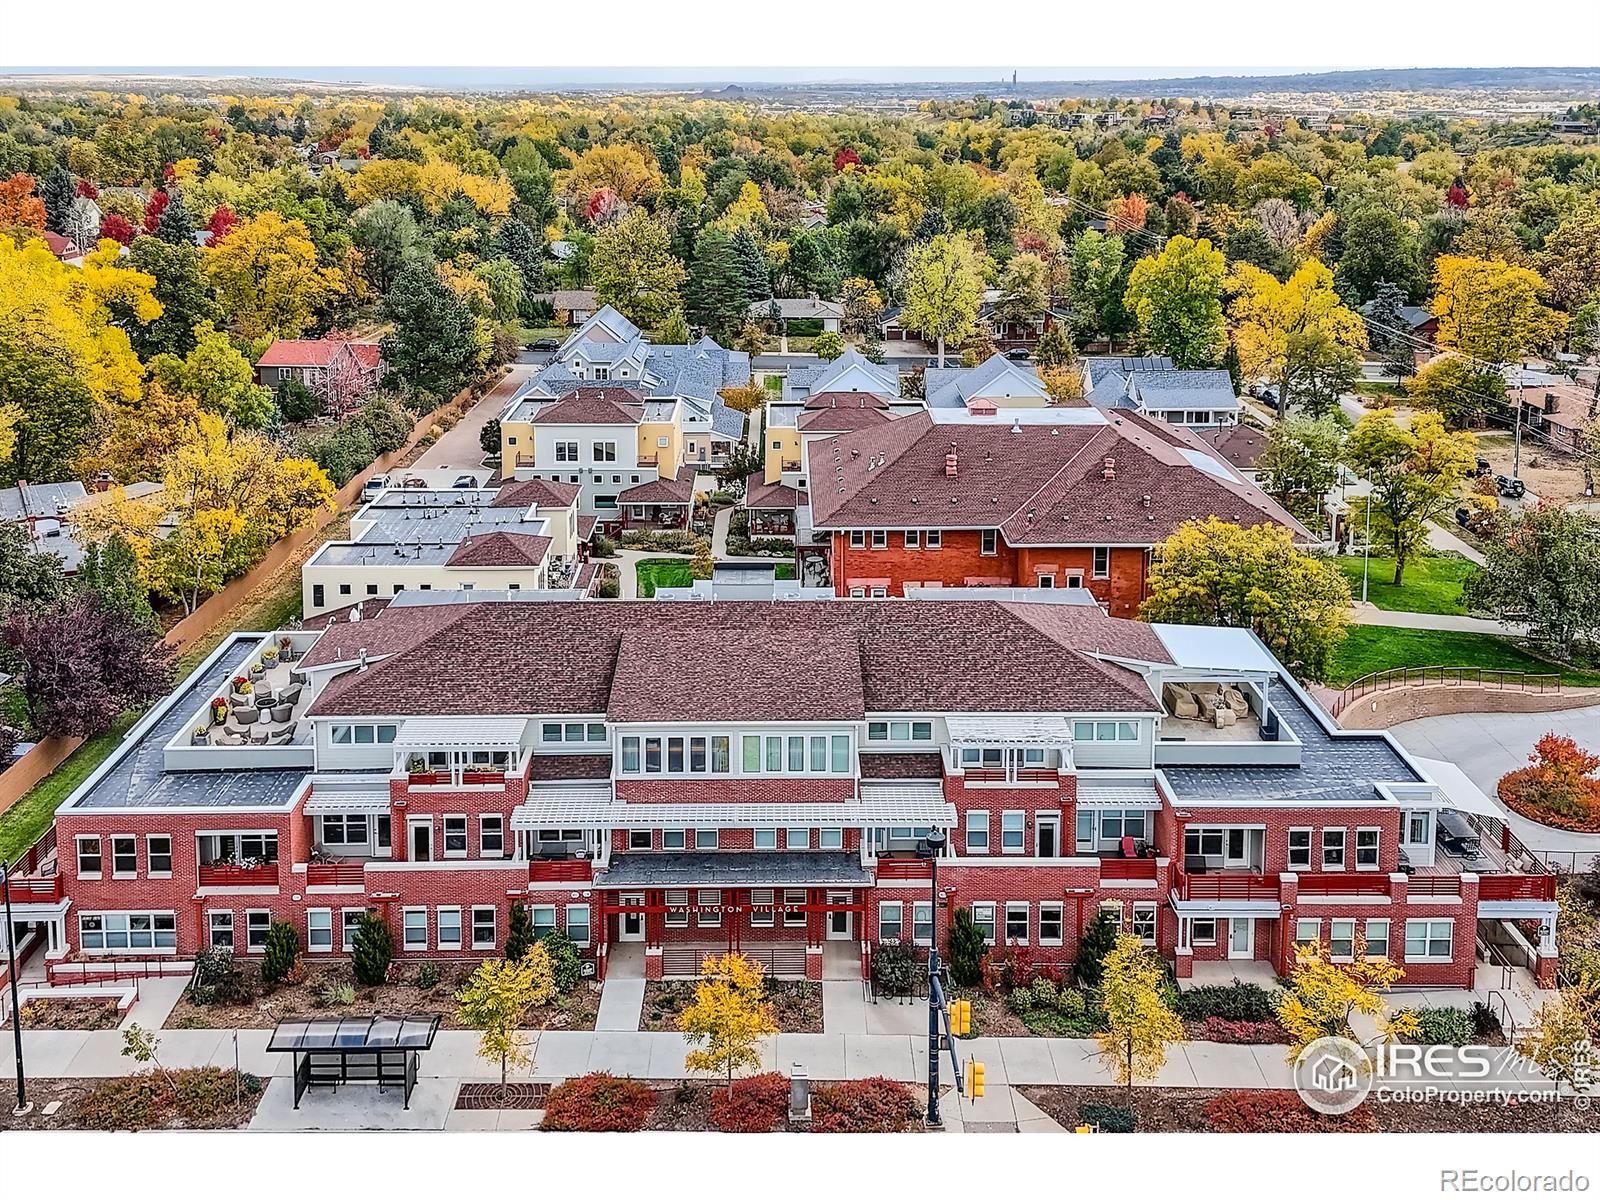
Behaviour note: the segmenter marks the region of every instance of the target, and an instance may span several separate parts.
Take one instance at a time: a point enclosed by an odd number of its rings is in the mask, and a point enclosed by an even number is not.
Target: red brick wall
[[[1309,872],[1300,867],[1301,873],[1321,873],[1321,830],[1328,828],[1345,828],[1345,873],[1354,872],[1356,833],[1357,828],[1380,828],[1378,873],[1398,870],[1399,852],[1400,813],[1399,809],[1343,808],[1267,809],[1196,809],[1185,824],[1190,827],[1220,825],[1252,825],[1265,827],[1264,872],[1271,877],[1288,870],[1287,831],[1292,828],[1312,830],[1312,864]],[[1182,839],[1174,833],[1171,842],[1161,845],[1160,851],[1182,861]],[[1158,821],[1158,834],[1164,825]]]

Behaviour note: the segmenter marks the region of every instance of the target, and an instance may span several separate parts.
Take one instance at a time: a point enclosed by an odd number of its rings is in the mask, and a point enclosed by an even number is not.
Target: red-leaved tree
[[[1600,778],[1595,777],[1600,768],[1600,756],[1580,748],[1574,739],[1551,732],[1542,737],[1529,757],[1532,765],[1509,773],[1500,780],[1498,790],[1501,800],[1514,811],[1542,823],[1570,829],[1600,831]]]
[[[207,227],[211,235],[210,245],[214,247],[224,239],[234,226],[240,223],[240,218],[227,204],[221,204],[213,213]]]
[[[162,190],[156,190],[151,195],[147,203],[144,218],[144,228],[147,233],[153,233],[156,229],[161,215],[170,201],[168,193]]]
[[[836,172],[843,172],[846,167],[860,162],[859,154],[852,148],[844,147],[837,152],[834,158],[834,168]]]
[[[110,213],[103,217],[100,229],[100,237],[113,239],[124,245],[130,244],[135,235],[136,231],[129,221],[121,215],[116,213]]]

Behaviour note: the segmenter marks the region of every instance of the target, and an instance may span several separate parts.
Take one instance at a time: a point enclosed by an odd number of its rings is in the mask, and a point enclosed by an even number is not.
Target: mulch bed
[[[22,1004],[23,1030],[76,1030],[95,1031],[116,1029],[123,1018],[114,997],[88,997],[66,998],[50,997],[32,1000]],[[0,1028],[10,1029],[12,1024],[9,1016]]]
[[[34,1108],[31,1114],[22,1118],[13,1117],[16,1093],[14,1080],[0,1081],[0,1132],[15,1130],[80,1130],[94,1127],[82,1121],[79,1108],[100,1086],[126,1083],[129,1077],[119,1079],[49,1078],[28,1078],[27,1095]],[[158,1127],[165,1129],[238,1129],[248,1125],[264,1091],[244,1091],[240,1108],[233,1107],[229,1090],[227,1102],[208,1106],[205,1117],[172,1117]],[[44,1111],[54,1102],[60,1106],[49,1116]],[[166,1088],[158,1080],[156,1086]],[[223,1072],[228,1079],[232,1072]]]
[[[1378,1132],[1434,1132],[1558,1132],[1593,1133],[1600,1130],[1600,1112],[1568,1099],[1556,1104],[1483,1104],[1462,1106],[1437,1102],[1378,1102],[1370,1100],[1351,1116],[1365,1116]],[[1020,1088],[1022,1094],[1069,1131],[1080,1123],[1079,1108],[1084,1103],[1131,1107],[1136,1111],[1138,1132],[1216,1132],[1203,1111],[1207,1103],[1224,1092],[1220,1089],[1136,1087],[1130,1101],[1127,1089],[1112,1087],[1037,1086]],[[1329,1131],[1341,1131],[1341,1125],[1329,1123]]]
[[[279,1021],[322,1017],[405,1016],[441,1015],[443,1029],[457,1029],[455,996],[477,964],[437,964],[438,980],[430,986],[421,986],[418,966],[408,964],[399,968],[398,980],[375,988],[355,986],[355,1002],[348,1005],[326,1004],[321,992],[329,982],[354,983],[348,964],[330,964],[313,968],[302,983],[269,987],[261,983],[257,963],[243,963],[253,997],[245,1004],[195,1006],[185,995],[165,1021],[165,1028],[273,1028]],[[528,1029],[593,1030],[599,1006],[599,988],[581,980],[570,993],[547,1005],[529,1011]]]
[[[823,1011],[821,985],[814,982],[795,980],[766,980],[766,999],[772,1006],[774,1019],[781,1033],[823,1033]],[[689,979],[646,982],[639,1029],[648,1032],[677,1032],[679,1015],[693,1003],[695,983]]]
[[[455,1105],[456,1110],[529,1110],[542,1109],[552,1086],[548,1083],[508,1082],[504,1089],[497,1083],[465,1083],[458,1089]]]

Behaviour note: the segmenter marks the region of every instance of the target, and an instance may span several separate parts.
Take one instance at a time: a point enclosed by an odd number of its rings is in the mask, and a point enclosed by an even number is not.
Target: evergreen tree
[[[505,946],[505,958],[509,961],[519,961],[535,943],[531,918],[525,905],[513,903],[510,909],[509,925]]]
[[[689,292],[689,311],[697,322],[704,325],[713,338],[724,342],[741,326],[747,315],[743,274],[732,240],[725,232],[711,225],[702,231],[697,241]]]
[[[194,245],[194,235],[199,227],[192,214],[186,205],[180,192],[174,191],[158,219],[154,234],[159,239],[171,245]]]
[[[137,559],[127,539],[121,533],[113,533],[103,544],[88,546],[78,576],[81,585],[97,597],[102,608],[122,614],[135,624],[154,631],[156,623],[147,588],[140,576]]]
[[[765,303],[771,300],[770,267],[765,253],[748,225],[740,229],[734,239],[733,246],[744,287],[746,311],[753,303]]]
[[[511,261],[522,274],[524,285],[524,308],[528,296],[538,291],[542,272],[543,246],[526,223],[513,218],[503,222],[498,233],[498,243],[501,255]]]
[[[443,394],[452,392],[481,367],[485,347],[479,342],[476,319],[463,301],[441,281],[432,262],[409,261],[403,268],[383,303],[384,317],[394,324],[394,332],[382,339],[382,353],[394,373],[417,388]]]
[[[160,353],[184,357],[196,346],[195,326],[208,322],[220,325],[220,316],[202,267],[201,251],[192,243],[170,243],[160,237],[141,236],[134,239],[126,254],[117,260],[117,266],[146,273],[157,280],[151,293],[162,305],[162,316],[146,323],[127,321],[125,326],[135,351],[147,362]]]
[[[1406,301],[1406,293],[1399,285],[1381,280],[1375,286],[1375,295],[1367,310],[1368,323],[1367,327],[1371,347],[1382,356],[1386,373],[1400,379],[1412,373],[1414,365],[1413,343],[1405,334],[1405,323],[1401,310]]]
[[[353,942],[353,971],[357,981],[365,986],[375,987],[385,982],[394,949],[392,933],[382,914],[370,909],[364,913],[357,927]]]
[[[1101,983],[1104,959],[1116,946],[1118,932],[1116,924],[1106,912],[1099,912],[1080,938],[1075,967],[1075,980],[1080,987],[1096,987]]]
[[[976,926],[969,908],[964,906],[954,911],[948,942],[951,979],[957,986],[970,987],[976,986],[982,982],[982,961],[987,949],[983,932]]]
[[[65,236],[76,191],[72,176],[66,169],[59,165],[44,176],[39,185],[39,195],[45,207],[47,230]],[[84,247],[85,251],[93,247]]]
[[[283,982],[293,969],[300,952],[299,940],[293,925],[283,921],[275,921],[269,926],[261,968],[262,981],[273,984]]]

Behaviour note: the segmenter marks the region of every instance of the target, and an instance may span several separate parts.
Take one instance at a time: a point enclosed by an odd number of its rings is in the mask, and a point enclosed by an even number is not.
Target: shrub
[[[437,963],[428,962],[423,964],[418,968],[415,978],[415,984],[419,989],[428,990],[438,985],[441,979],[441,970]]]
[[[1236,1090],[1226,1092],[1208,1102],[1203,1112],[1214,1131],[1235,1133],[1358,1132],[1375,1130],[1375,1122],[1364,1105],[1342,1116],[1327,1116],[1313,1112],[1295,1093],[1287,1091],[1257,1091]]]
[[[232,949],[227,947],[200,949],[195,956],[195,968],[190,988],[190,999],[194,1004],[203,1006],[215,1004],[230,1005],[246,1003],[253,997],[244,972],[235,960]]]
[[[620,1078],[605,1072],[597,1072],[564,1081],[551,1090],[545,1104],[545,1114],[541,1128],[546,1130],[588,1132],[638,1131],[649,1123],[655,1109],[656,1099],[654,1092],[642,1082],[629,1078]]]
[[[1095,998],[1075,988],[1065,987],[1048,977],[1039,976],[1027,987],[1014,989],[1007,998],[1007,1005],[1033,1033],[1044,1036],[1088,1037],[1104,1026],[1104,1013]]]
[[[1452,1007],[1412,1009],[1417,1019],[1418,1032],[1413,1041],[1427,1045],[1435,1044],[1457,1046],[1466,1045],[1472,1041],[1475,1032],[1473,1017],[1466,1009]]]
[[[286,981],[294,967],[300,951],[299,939],[294,927],[287,922],[275,921],[269,926],[261,967],[261,977],[268,984],[278,984]]]
[[[1100,912],[1085,930],[1080,941],[1075,966],[1075,977],[1080,984],[1087,987],[1097,987],[1101,981],[1104,957],[1116,946],[1117,926],[1105,912]]]
[[[1032,951],[1026,946],[1008,943],[988,953],[984,958],[983,983],[987,990],[1009,992],[1019,988],[1026,988],[1034,981],[1037,969]]]
[[[580,958],[577,948],[564,930],[553,930],[538,940],[549,954],[554,984],[558,992],[564,994],[576,986],[580,976]]]
[[[620,583],[616,575],[608,575],[602,578],[597,591],[598,598],[607,599],[618,599],[620,592]]]
[[[1471,1020],[1474,1036],[1485,1039],[1504,1035],[1504,1031],[1499,1017],[1488,1005],[1480,1001],[1474,1001],[1471,1011]]]
[[[922,966],[918,961],[914,947],[903,941],[879,942],[874,948],[871,957],[871,972],[873,981],[879,991],[891,995],[907,994],[913,991],[915,983]]]
[[[1537,821],[1563,828],[1590,831],[1600,827],[1600,757],[1580,749],[1572,738],[1548,733],[1538,741],[1530,759],[1534,765],[1510,772],[1500,780],[1497,788],[1500,800],[1512,810]]]
[[[1235,981],[1231,984],[1198,986],[1179,993],[1175,1007],[1179,1016],[1188,1021],[1202,1021],[1214,1017],[1233,1022],[1270,1022],[1276,1020],[1276,996],[1257,984]]]
[[[1225,1018],[1213,1016],[1191,1025],[1190,1036],[1196,1040],[1235,1044],[1286,1044],[1291,1040],[1287,1033],[1277,1021],[1230,1020]]]
[[[983,958],[987,950],[983,932],[974,923],[970,909],[964,906],[955,909],[948,939],[951,978],[956,985],[964,987],[975,987],[981,982],[983,973]]]
[[[78,1123],[87,1128],[102,1130],[135,1130],[168,1127],[177,1122],[199,1126],[231,1125],[237,1091],[253,1097],[262,1091],[262,1081],[254,1075],[213,1067],[175,1069],[166,1073],[148,1072],[105,1080],[90,1088],[75,1104],[74,1113]]]
[[[859,1080],[820,1085],[814,1089],[812,1100],[812,1131],[827,1133],[890,1133],[903,1131],[922,1116],[921,1106],[907,1087],[893,1080],[883,1077],[869,1077]]]
[[[525,905],[515,903],[511,905],[508,933],[504,949],[505,958],[509,961],[519,961],[534,943],[533,929],[530,915]]]
[[[1092,1103],[1085,1103],[1079,1107],[1079,1117],[1083,1123],[1097,1127],[1098,1131],[1104,1133],[1134,1133],[1138,1118],[1133,1110],[1122,1106]]]
[[[381,914],[371,909],[365,912],[357,926],[353,941],[353,969],[356,981],[371,988],[385,983],[393,955],[393,943],[392,932]]]
[[[343,1007],[353,1005],[356,999],[355,987],[351,981],[331,978],[322,982],[317,991],[317,999],[320,1004],[327,1007]]]
[[[612,538],[597,533],[592,536],[590,544],[590,557],[596,559],[607,559],[615,557],[617,550],[617,544]]]
[[[627,548],[687,554],[694,554],[704,540],[685,530],[627,530],[622,533],[622,545]]]
[[[713,1094],[710,1107],[710,1123],[720,1131],[734,1133],[769,1133],[784,1119],[788,1106],[789,1079],[780,1073],[767,1072],[733,1081],[731,1097],[726,1088],[717,1088]]]

